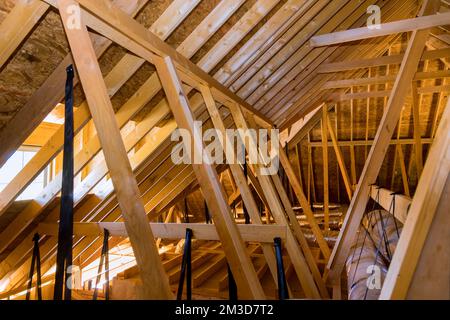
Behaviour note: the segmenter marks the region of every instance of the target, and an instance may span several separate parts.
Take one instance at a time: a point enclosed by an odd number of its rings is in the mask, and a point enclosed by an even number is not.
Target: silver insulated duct
[[[374,210],[366,215],[358,232],[357,239],[351,250],[351,254],[347,260],[346,265],[348,288],[348,300],[378,300],[384,280],[401,232],[402,226],[400,222],[394,218],[392,214],[384,210]]]

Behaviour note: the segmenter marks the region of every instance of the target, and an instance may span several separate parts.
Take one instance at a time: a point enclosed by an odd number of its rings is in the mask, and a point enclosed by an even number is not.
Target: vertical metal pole
[[[231,270],[228,264],[227,263],[228,274],[228,278],[229,296],[229,300],[232,301],[236,301],[238,300],[237,291],[237,286]]]
[[[33,252],[31,265],[30,270],[28,283],[27,288],[26,300],[29,301],[30,299],[32,287],[32,282],[34,271],[35,266],[36,266],[37,278],[36,287],[38,298],[38,300],[42,300],[41,279],[41,266],[40,261],[39,240],[40,236],[36,233],[33,238]]]
[[[73,158],[73,141],[74,137],[73,120],[73,86],[74,70],[71,64],[67,69],[67,78],[65,92],[65,107],[64,152],[63,165],[62,188],[61,197],[60,220],[58,238],[57,260],[55,277],[54,300],[62,300],[64,291],[64,296],[65,300],[71,300],[71,284],[64,283],[70,278],[70,269],[72,266],[72,247],[73,225],[73,175],[74,171]]]
[[[289,299],[289,294],[287,288],[287,284],[284,269],[282,253],[282,249],[281,238],[275,238],[274,241],[276,256],[277,264],[278,286],[279,299],[282,300]]]
[[[207,205],[206,201],[204,202],[205,214],[205,218],[206,224],[209,224],[211,221],[211,219],[208,206]]]
[[[193,232],[190,228],[186,229],[186,234],[184,251],[181,268],[179,283],[177,294],[177,300],[181,301],[182,299],[183,290],[185,277],[187,273],[186,283],[187,287],[187,300],[192,300],[192,281],[191,258],[191,244],[192,240]]]
[[[245,220],[245,224],[249,224],[251,223],[249,214],[248,213],[247,209],[244,203],[245,202],[242,202],[244,215]],[[248,168],[246,160],[245,159],[244,166],[244,173],[246,180],[248,176]],[[247,184],[247,181],[246,182]]]
[[[109,300],[109,254],[108,256],[109,248],[108,242],[109,238],[109,231],[106,229],[104,229],[104,236],[101,256],[99,264],[97,276],[94,289],[93,300],[97,300],[98,296],[98,284],[100,283],[103,265],[104,265],[106,285],[105,288],[105,300]]]

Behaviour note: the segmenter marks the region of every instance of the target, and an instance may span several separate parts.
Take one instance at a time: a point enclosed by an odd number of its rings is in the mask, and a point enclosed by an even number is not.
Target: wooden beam
[[[356,187],[357,181],[356,164],[355,153],[355,147],[352,143],[352,145],[350,145],[350,152],[351,170],[351,174],[353,189],[357,188]],[[352,98],[350,101],[350,139],[353,143],[354,133],[354,101]],[[354,89],[355,88],[351,87],[351,93],[353,94]]]
[[[279,154],[280,162],[285,172],[304,213],[305,214],[310,225],[312,231],[316,239],[320,249],[327,260],[330,256],[331,252],[325,239],[323,235],[311,209],[310,203],[305,195],[303,190],[300,185],[300,183],[296,176],[291,164],[284,150],[280,147]]]
[[[353,193],[353,190],[349,175],[346,167],[341,148],[339,147],[336,135],[334,129],[332,125],[329,116],[327,119],[328,131],[330,135],[335,152],[339,167],[342,175],[349,200],[351,201]]]
[[[413,132],[415,143],[415,149],[414,149],[416,164],[417,171],[417,175],[419,178],[423,169],[423,151],[422,147],[421,138],[422,132],[421,134],[420,115],[421,99],[418,92],[417,83],[413,82],[411,90],[412,98],[413,104],[412,102],[413,118]]]
[[[171,57],[176,67],[180,72],[183,81],[187,82],[190,86],[197,87],[201,85],[207,85],[211,87],[215,99],[225,105],[232,103],[238,103],[243,106],[248,113],[256,115],[258,120],[263,127],[272,127],[271,122],[264,116],[247,103],[200,68],[145,28],[106,0],[101,0],[93,2],[89,0],[76,0],[82,8],[82,14],[87,22],[88,26],[106,36],[120,45],[151,63],[158,63],[159,56],[166,57]],[[57,6],[54,0],[44,0],[54,6]]]
[[[244,174],[243,170],[240,165],[235,162],[235,153],[233,149],[232,155],[225,151],[226,158],[229,165],[229,173],[231,170],[230,180],[236,183],[243,200],[243,202],[253,224],[262,225],[262,222],[257,204],[249,187],[247,178]],[[226,128],[219,110],[209,87],[204,87],[201,91],[207,108],[215,128],[219,131],[226,140],[220,140],[223,150],[226,150],[226,145],[233,145],[232,141],[230,141],[230,137],[226,133]],[[277,282],[278,277],[277,274],[276,261],[272,244],[268,245],[261,245],[266,260],[269,266],[275,282]]]
[[[61,128],[46,144],[7,186],[1,193],[0,200],[0,215],[6,210],[9,205],[45,167],[60,149],[63,143],[63,128]],[[117,123],[121,128],[160,91],[161,85],[157,74],[153,74],[118,111],[116,115]],[[162,39],[166,39],[175,28],[181,23],[184,18],[198,4],[198,0],[175,0],[149,29],[158,34]],[[114,95],[121,87],[145,61],[131,54],[126,54],[105,78],[110,95]],[[127,151],[131,150],[137,142],[149,132],[154,126],[168,115],[170,111],[164,99],[141,121],[137,124],[136,129],[124,137]],[[210,34],[220,27],[221,23],[217,21],[222,7],[220,6],[210,14],[178,48],[182,54],[195,54],[193,48],[202,46],[207,40],[200,39],[199,35],[205,35],[205,29]],[[75,160],[75,172],[76,174],[102,149],[96,135],[90,139],[82,152],[77,154]],[[86,103],[82,103],[75,112],[75,131],[79,130],[91,117]],[[42,99],[35,100],[31,98],[30,106],[23,107],[35,109],[40,104]],[[45,96],[50,96],[47,91],[52,90],[43,85],[38,91],[45,92]],[[96,182],[101,180],[103,175],[98,177]],[[61,63],[61,71],[66,66]],[[101,163],[96,170],[100,171]],[[59,83],[65,83],[62,78]],[[55,192],[45,192],[50,195]],[[134,9],[139,10],[141,5]]]
[[[382,84],[394,82],[398,76],[394,75],[387,75],[385,76],[381,76],[362,78],[358,78],[338,80],[329,81],[325,83],[322,89],[327,89],[342,88],[354,86],[361,86]],[[450,77],[450,70],[439,70],[441,71],[421,72],[417,72],[413,80],[416,81],[433,79],[446,78]]]
[[[303,169],[300,150],[298,143],[295,147],[297,164],[298,168],[298,178],[299,184],[301,189],[304,190],[303,181],[303,175],[302,171]]]
[[[407,219],[408,213],[411,203],[411,199],[409,196],[398,194],[394,194],[393,191],[373,185],[370,190],[370,197],[375,201],[388,212],[394,212],[395,218],[404,224]],[[395,202],[393,200],[395,196]]]
[[[186,228],[193,229],[193,238],[198,240],[221,241],[214,225],[195,223],[149,223],[155,238],[168,239],[184,239],[186,235]],[[270,225],[237,225],[238,229],[244,241],[249,242],[257,242],[273,244],[273,239],[279,237],[286,240],[286,226]],[[109,231],[111,236],[118,237],[129,237],[124,223],[118,222],[101,222],[97,223],[74,223],[74,236],[98,237],[103,235],[105,229]],[[57,236],[58,226],[56,223],[41,223],[38,228],[40,235]]]
[[[39,21],[43,15],[47,12],[49,5],[39,0],[18,0],[12,9],[0,25],[0,34],[2,35],[0,39],[0,70],[1,70],[6,61],[7,61]]]
[[[388,102],[386,109],[375,138],[375,142],[371,149],[356,190],[346,215],[343,225],[327,267],[329,271],[329,279],[332,284],[340,277],[351,248],[352,241],[354,240],[367,204],[369,197],[369,187],[375,182],[387,151],[387,146],[392,136],[412,80],[415,74],[429,34],[429,30],[422,30],[420,31],[414,31],[409,42],[398,76]],[[421,10],[420,16],[434,12],[438,1],[425,1]]]
[[[23,142],[64,97],[65,76],[66,77],[65,69],[68,65],[73,64],[72,56],[68,54],[41,86],[33,94],[27,102],[6,125],[0,132],[0,168],[20,146]],[[115,3],[125,8],[126,12],[133,16],[137,14],[142,7],[149,0],[117,0]],[[91,34],[96,51],[98,57],[102,55],[112,43],[107,39],[96,34]],[[80,110],[75,112],[75,132],[78,132],[78,126],[82,127],[89,118],[87,115],[82,119],[85,114],[89,114],[88,107],[81,105]],[[120,68],[116,72],[119,74],[128,74],[132,72],[129,76],[131,78],[133,68],[128,65],[125,69]],[[113,76],[115,72],[111,72],[107,77],[111,76],[111,87],[119,89],[120,85],[116,85],[117,79]],[[62,143],[58,143],[57,146],[52,146],[54,152],[59,151]],[[61,129],[59,137],[62,142],[63,132]],[[74,84],[78,83],[77,75],[74,79]]]
[[[328,100],[330,101],[337,102],[349,100],[363,99],[372,98],[378,98],[387,97],[391,95],[392,91],[390,90],[385,90],[383,91],[360,92],[347,94],[343,93],[335,93],[331,94]],[[417,94],[427,94],[445,92],[450,92],[450,85],[446,85],[444,86],[438,86],[422,87],[417,89]]]
[[[324,214],[324,232],[327,232],[329,228],[329,179],[328,156],[328,138],[327,121],[328,115],[327,108],[322,108],[323,112],[322,113],[321,129],[322,143],[323,146],[322,151],[323,173],[323,192]]]
[[[307,297],[312,298],[319,299],[321,295],[302,253],[292,232],[287,232],[286,247],[303,289]],[[281,202],[269,176],[263,175],[260,171],[263,167],[256,165],[252,166],[264,193],[271,212],[277,224],[282,225],[289,225]],[[238,129],[242,139],[245,140],[244,132],[249,132],[249,127],[241,109],[239,105],[233,105],[229,107],[230,111]],[[249,144],[245,144],[248,154],[257,151],[259,163],[263,163],[261,159],[257,142],[252,135],[249,135],[250,139]]]
[[[317,264],[315,260],[310,247],[298,221],[289,199],[279,176],[277,175],[273,175],[272,180],[276,189],[282,192],[278,192],[282,203],[286,212],[294,234],[300,245],[306,261],[312,274],[315,281],[320,291],[324,298],[328,298],[328,293]]]
[[[352,140],[354,141],[348,140],[340,140],[336,143],[339,147],[343,147],[369,146],[374,144],[376,140]],[[416,141],[412,138],[403,138],[399,139],[393,139],[389,141],[389,145],[410,145],[415,144]],[[321,141],[308,142],[308,146],[315,148],[322,148],[323,146]],[[422,144],[429,144],[433,143],[433,139],[429,138],[422,138],[421,141]],[[332,142],[328,142],[328,147],[333,147]]]
[[[449,154],[450,144],[450,99],[448,102],[438,129],[435,142],[432,146],[421,177],[418,184],[415,195],[412,201],[408,216],[404,226],[391,263],[380,295],[380,299],[406,299],[409,288],[429,231],[437,210],[441,203],[449,203],[444,190],[449,183],[450,161]]]
[[[388,36],[387,41],[380,42],[375,39],[368,41],[363,45],[361,50],[354,50],[354,47],[348,46],[341,47],[335,46],[312,51],[308,59],[296,67],[295,75],[295,79],[288,84],[276,97],[272,102],[266,103],[265,110],[272,110],[268,114],[279,127],[284,129],[299,117],[303,116],[314,108],[323,101],[326,101],[322,94],[317,92],[317,88],[330,77],[316,77],[316,69],[322,62],[335,60],[339,56],[347,55],[347,59],[356,59],[363,55],[372,57],[382,54],[386,48],[385,44],[393,41],[398,35]],[[383,7],[383,17],[388,21],[403,18],[408,15],[413,10],[414,4],[407,2],[384,2],[379,4]],[[353,25],[358,27],[366,22],[364,9],[375,2],[369,1],[364,4],[360,3],[357,11],[353,12],[354,16],[360,17]],[[343,29],[350,27],[340,24],[338,28]],[[296,112],[284,112],[288,109],[297,110]],[[305,65],[309,65],[307,69],[303,69]],[[304,100],[309,100],[307,104]]]
[[[442,91],[440,94],[439,92],[439,97],[436,105],[436,109],[435,116],[434,115],[431,131],[431,136],[434,137],[436,132],[438,122],[438,118],[440,114],[440,111],[442,107],[443,105],[444,107],[445,95]],[[447,79],[443,79],[443,80],[442,84],[445,85],[448,83]],[[446,68],[449,69],[449,67]]]
[[[258,279],[254,268],[248,255],[245,250],[245,246],[234,222],[231,217],[231,210],[227,203],[224,190],[220,183],[215,169],[207,163],[212,163],[209,161],[202,161],[202,164],[192,164],[194,170],[217,228],[218,233],[221,239],[229,264],[243,297],[258,299],[265,299],[265,295]],[[203,155],[203,141],[194,130],[194,118],[176,71],[175,66],[170,57],[156,59],[156,67],[172,111],[179,127],[189,131],[193,139],[192,146],[197,154]]]
[[[396,151],[398,155],[398,160],[400,167],[404,192],[407,196],[410,196],[410,193],[408,176],[405,164],[405,160],[403,150],[403,148],[401,144],[397,144],[396,147]]]
[[[368,59],[358,59],[346,61],[334,62],[321,65],[317,70],[318,73],[332,73],[365,68],[384,66],[394,64],[401,64],[405,55],[401,54],[391,56],[391,55],[379,57]],[[420,60],[422,61],[439,59],[440,58],[450,57],[450,48],[449,48],[435,50],[425,51],[422,55]]]
[[[291,147],[296,145],[302,141],[307,135],[320,121],[322,117],[322,108],[327,106],[325,105],[327,104],[323,104],[311,113],[308,115],[308,119],[303,122],[301,126],[296,130],[298,131],[295,135],[295,136],[288,140],[288,142]]]
[[[281,36],[295,24],[298,20],[310,7],[313,1],[295,0],[288,0],[255,34],[252,38],[243,45],[233,57],[226,62],[216,74],[217,80],[229,86],[242,76],[243,72],[260,58],[270,47],[276,43]]]
[[[143,285],[143,297],[151,299],[171,299],[173,296],[158,253],[152,232],[148,224],[143,204],[140,199],[140,193],[134,176],[131,167],[114,114],[113,108],[102,75],[86,26],[82,22],[80,29],[72,28],[66,24],[70,21],[69,6],[77,6],[76,2],[72,0],[58,0],[59,10],[72,53],[89,107],[103,150],[104,155],[122,212],[139,269]]]
[[[370,29],[365,27],[316,36],[311,38],[310,43],[312,47],[328,46],[345,43],[346,42],[357,41],[376,37],[385,36],[393,34],[427,29],[434,27],[447,25],[450,20],[450,12],[446,13],[441,13],[424,16],[387,23],[381,24],[379,28]]]

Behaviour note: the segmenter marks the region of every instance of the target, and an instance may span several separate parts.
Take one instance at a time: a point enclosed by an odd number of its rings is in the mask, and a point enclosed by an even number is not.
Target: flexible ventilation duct
[[[347,260],[346,265],[348,284],[348,296],[349,300],[377,300],[380,294],[382,285],[384,281],[387,271],[398,241],[402,226],[390,213],[384,210],[376,210],[367,214],[364,219],[363,223],[358,232],[357,239],[351,250],[351,254]]]

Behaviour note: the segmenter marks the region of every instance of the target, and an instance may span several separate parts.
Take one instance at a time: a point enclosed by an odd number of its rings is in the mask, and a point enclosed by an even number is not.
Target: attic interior
[[[440,0],[0,0],[0,300],[157,300],[161,299],[206,300],[261,300],[296,299],[371,300],[450,299],[450,219],[449,215],[450,171],[450,1]],[[262,142],[250,135],[243,151],[244,162],[175,163],[172,154],[184,145],[172,137],[179,128],[195,136],[190,147],[195,151],[224,141],[194,139],[211,128],[221,133],[231,129],[280,132],[269,144],[276,154],[261,162],[252,163],[250,153],[256,149],[257,161],[264,155]],[[262,170],[277,162],[276,173]],[[201,123],[203,132],[197,131],[194,120]],[[236,154],[221,155],[228,160]]]

